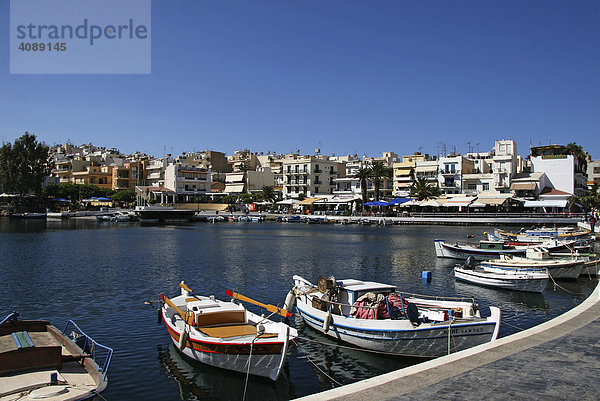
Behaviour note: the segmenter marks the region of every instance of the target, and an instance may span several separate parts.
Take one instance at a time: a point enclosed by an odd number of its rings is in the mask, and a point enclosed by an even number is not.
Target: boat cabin
[[[365,294],[371,292],[371,293],[387,295],[396,291],[396,287],[392,285],[373,282],[362,281],[353,279],[348,279],[344,280],[338,280],[339,290],[338,300],[342,305],[341,315],[349,316],[351,307],[356,301],[358,299]]]
[[[228,302],[218,302],[212,299],[187,298],[187,310],[193,313],[194,317],[194,321],[198,327],[202,327],[222,325],[243,324],[247,323],[246,310],[242,305]]]
[[[502,241],[497,241],[481,240],[479,243],[479,248],[482,249],[495,249],[493,250],[499,249],[497,250],[513,248],[513,247],[508,246]]]

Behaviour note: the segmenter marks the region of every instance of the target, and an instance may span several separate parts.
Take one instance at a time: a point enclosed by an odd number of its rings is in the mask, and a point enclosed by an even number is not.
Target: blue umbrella
[[[398,198],[391,200],[389,203],[389,205],[400,205],[407,202],[411,200],[410,198]]]
[[[371,202],[368,202],[363,205],[367,206],[386,206],[390,205],[386,202],[382,201],[375,201]]]
[[[108,201],[112,200],[110,198],[102,197],[93,197],[91,198],[99,201]]]
[[[63,202],[69,202],[69,200],[61,198],[55,198],[51,200],[54,200],[52,201]]]

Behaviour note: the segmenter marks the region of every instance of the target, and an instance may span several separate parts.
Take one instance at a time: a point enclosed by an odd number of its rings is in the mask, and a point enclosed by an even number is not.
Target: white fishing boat
[[[519,271],[517,270],[492,272],[481,269],[470,268],[466,266],[462,268],[458,266],[454,268],[454,273],[456,280],[489,287],[519,291],[530,292],[542,292],[546,287],[549,279],[549,275],[547,271]]]
[[[530,244],[538,244],[549,239],[564,240],[574,240],[588,237],[591,231],[586,229],[574,228],[576,229],[540,229],[522,230],[517,233],[496,229],[493,234],[496,238],[511,242],[516,242]]]
[[[271,312],[286,317],[291,315],[288,311],[269,305],[262,304],[236,293],[226,292],[233,299],[227,302],[218,300],[213,297],[197,296],[181,281],[181,294],[172,300],[161,294],[162,305],[160,312],[172,341],[185,356],[215,367],[268,378],[275,381],[279,376],[285,361],[287,351],[290,341],[297,337],[297,331],[284,323],[276,322],[248,311],[244,306],[235,302],[236,299],[257,304]]]
[[[568,258],[554,258],[550,257],[549,253],[542,250],[528,249],[525,257],[512,257],[503,255],[500,259],[490,260],[480,263],[483,270],[494,272],[511,272],[515,270],[522,272],[527,271],[532,271],[547,270],[550,275],[553,279],[577,279],[581,272],[585,259],[578,257]]]
[[[500,309],[490,306],[491,316],[486,318],[481,317],[476,303],[471,299],[455,299],[417,296],[397,293],[394,285],[348,279],[336,281],[333,277],[326,279],[320,276],[317,287],[300,276],[293,276],[294,284],[283,306],[288,309],[295,303],[297,311],[308,325],[329,336],[360,347],[390,354],[421,357],[437,357],[495,340],[498,334],[500,323]]]
[[[84,333],[73,321],[69,321],[64,330],[59,330],[46,321],[36,320],[18,320],[18,312],[12,312],[0,324],[0,401],[7,401],[40,399],[58,401],[88,399],[102,392],[107,386],[107,372],[113,354],[113,350],[98,343]]]
[[[506,245],[501,241],[480,241],[478,245],[472,244],[449,243],[443,240],[438,239],[434,241],[436,256],[441,258],[466,259],[471,256],[478,260],[486,260],[492,258],[498,258],[503,255],[525,256],[526,249],[517,249],[513,246]]]

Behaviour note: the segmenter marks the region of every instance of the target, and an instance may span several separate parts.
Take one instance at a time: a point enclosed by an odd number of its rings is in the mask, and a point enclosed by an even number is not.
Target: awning
[[[300,205],[310,205],[319,200],[324,199],[322,198],[307,198],[297,203]]]
[[[438,168],[438,166],[421,166],[417,165],[415,168],[415,171],[418,172],[437,172]]]
[[[486,205],[495,206],[502,205],[508,198],[477,198],[477,201],[481,203]]]
[[[512,183],[510,187],[511,190],[535,190],[536,188],[536,184],[532,182],[525,182],[521,183]]]
[[[224,191],[226,193],[243,193],[244,191],[244,186],[242,183],[241,185],[237,184],[239,185],[226,185]]]
[[[476,201],[471,202],[468,206],[470,208],[479,208],[484,207],[487,205],[485,204],[480,202],[476,200]]]
[[[396,188],[407,188],[412,186],[412,183],[410,182],[396,182],[395,185]]]
[[[568,201],[566,200],[541,200],[539,201],[525,201],[523,206],[526,207],[554,207],[563,208],[567,206]]]
[[[464,207],[469,206],[469,204],[475,199],[473,198],[454,198],[449,200],[441,206],[445,207]]]
[[[420,202],[420,206],[424,207],[426,206],[440,207],[443,203],[438,200],[434,199],[430,199],[421,203]]]
[[[299,202],[297,199],[288,199],[284,200],[277,202],[278,205],[291,205],[295,204]]]
[[[394,174],[396,176],[410,176],[411,173],[411,169],[410,168],[408,169],[397,169]]]

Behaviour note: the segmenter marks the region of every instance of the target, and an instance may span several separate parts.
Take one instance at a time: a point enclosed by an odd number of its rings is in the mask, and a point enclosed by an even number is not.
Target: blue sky
[[[390,150],[401,155],[420,151],[436,155],[442,147],[461,152],[490,150],[495,139],[516,139],[519,153],[526,156],[530,145],[577,142],[596,159],[600,157],[598,134],[600,123],[600,1],[431,1],[243,0],[152,0],[152,74],[144,75],[9,75],[9,0],[0,0],[0,140],[0,142],[11,142],[28,130],[50,145],[69,141],[118,148],[125,152],[143,151],[153,155],[208,149],[231,153],[236,149],[311,153],[319,146],[324,154],[359,153],[374,156]]]

